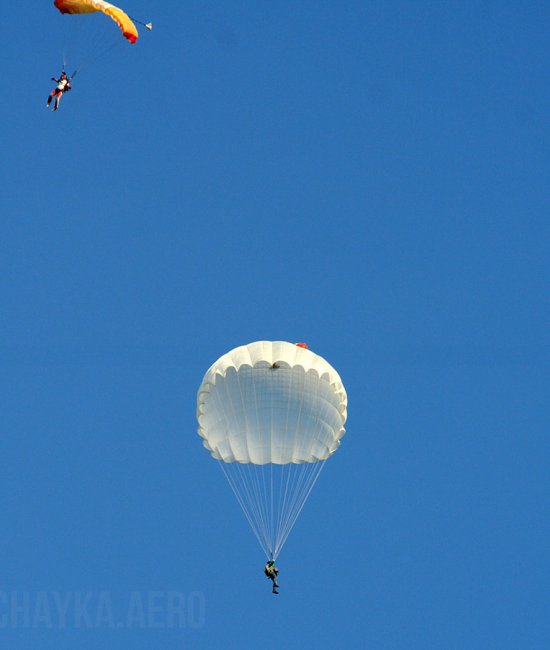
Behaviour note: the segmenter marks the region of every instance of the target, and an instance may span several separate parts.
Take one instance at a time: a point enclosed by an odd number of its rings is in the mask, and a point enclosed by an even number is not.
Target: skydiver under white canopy
[[[277,577],[279,573],[278,569],[275,565],[274,560],[269,560],[266,564],[264,568],[264,572],[267,577],[272,580],[273,585],[272,590],[272,594],[280,594],[277,590],[279,586],[277,582]]]
[[[347,395],[338,373],[327,361],[307,348],[304,343],[294,344],[283,341],[257,341],[236,348],[219,358],[206,372],[197,394],[198,431],[204,446],[218,463],[268,560],[264,568],[265,575],[272,581],[274,594],[278,594],[277,569],[275,562],[326,462],[339,448],[347,415]]]

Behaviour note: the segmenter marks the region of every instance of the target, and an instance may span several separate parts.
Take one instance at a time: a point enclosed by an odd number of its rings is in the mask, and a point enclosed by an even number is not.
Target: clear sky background
[[[252,1],[125,1],[129,14],[154,22],[154,31],[82,69],[55,115],[44,106],[62,61],[66,20],[45,0],[11,4],[0,26],[4,55],[0,183],[0,479],[0,645],[10,650],[240,648],[436,650],[549,648],[549,353],[550,5],[544,2]],[[279,559],[281,594],[275,599],[262,572],[264,557],[224,479],[196,435],[195,394],[206,368],[232,347],[259,339],[305,341],[339,371],[349,394],[349,417],[342,447],[329,461]],[[109,594],[118,613],[125,610],[131,593],[179,592],[202,601],[202,619],[184,628],[58,624],[51,594]],[[32,604],[46,592],[51,619],[12,622],[10,606],[27,592]]]

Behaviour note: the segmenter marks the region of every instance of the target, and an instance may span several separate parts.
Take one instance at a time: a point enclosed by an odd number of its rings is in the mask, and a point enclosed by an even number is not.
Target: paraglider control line
[[[150,32],[151,30],[152,32],[153,26],[152,22],[145,23],[141,21],[130,16],[129,16],[131,20],[143,26],[149,30]]]

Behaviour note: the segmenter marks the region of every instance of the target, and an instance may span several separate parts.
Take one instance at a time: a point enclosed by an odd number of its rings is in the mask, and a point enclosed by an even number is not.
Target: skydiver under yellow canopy
[[[58,110],[62,94],[71,90],[71,78],[67,76],[63,70],[59,79],[52,77],[51,79],[57,83],[56,88],[52,91],[48,97],[47,102],[47,108],[51,105],[52,100],[55,96],[55,102],[52,111]]]

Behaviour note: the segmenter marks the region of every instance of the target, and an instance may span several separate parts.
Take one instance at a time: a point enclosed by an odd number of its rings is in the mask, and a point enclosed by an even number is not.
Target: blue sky
[[[547,648],[550,642],[548,572],[549,260],[549,7],[543,3],[483,2],[125,2],[129,14],[154,22],[154,31],[82,69],[56,115],[43,106],[62,61],[66,23],[47,0],[33,8],[15,4],[3,22],[4,96],[1,112],[0,354],[1,358],[0,636],[9,650],[129,648],[367,648],[388,650]],[[263,556],[220,472],[196,436],[195,392],[210,363],[236,345],[259,339],[305,341],[339,371],[349,394],[349,419],[341,450],[329,461],[280,557],[282,594],[275,600],[261,571]],[[60,624],[53,594],[74,600],[91,592],[93,617],[107,599],[123,619],[134,594],[163,606],[167,592],[182,594],[189,607],[186,627],[161,625]],[[30,625],[16,608],[28,594]]]

